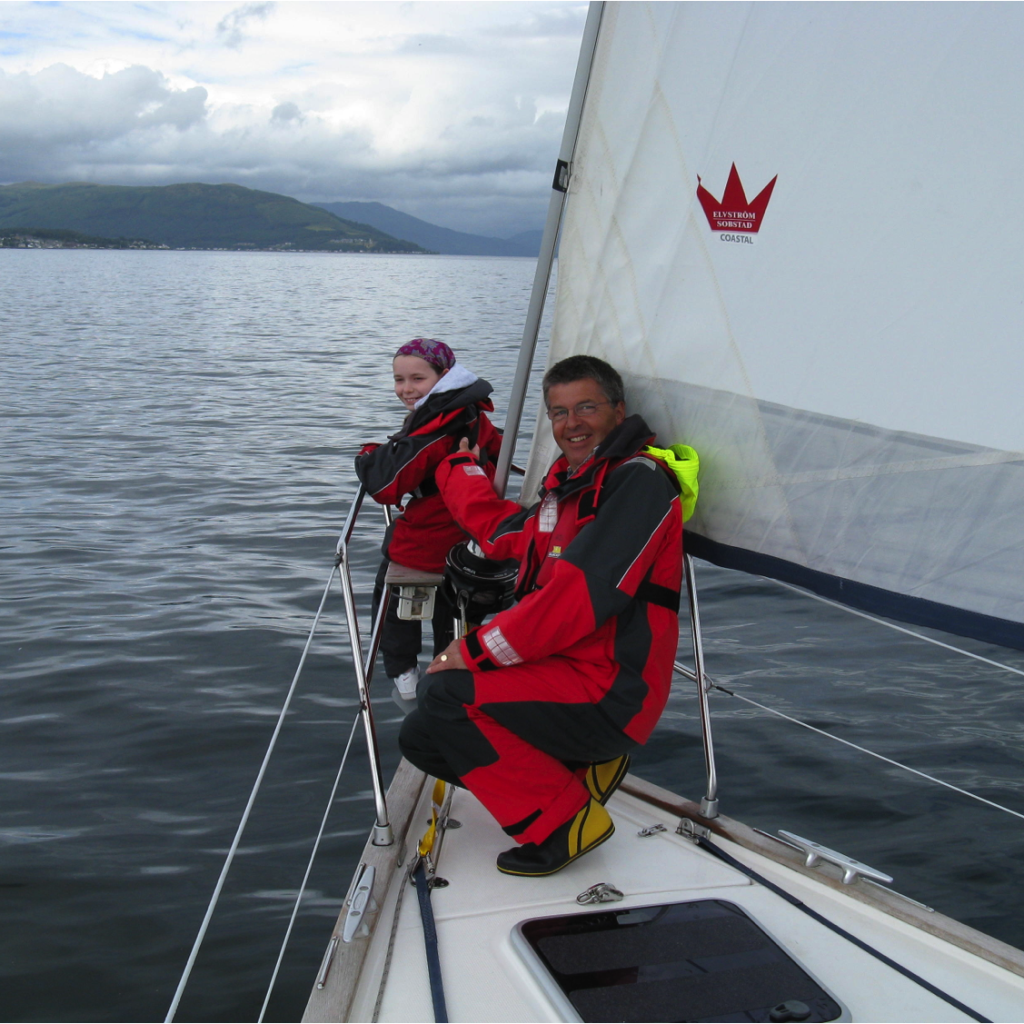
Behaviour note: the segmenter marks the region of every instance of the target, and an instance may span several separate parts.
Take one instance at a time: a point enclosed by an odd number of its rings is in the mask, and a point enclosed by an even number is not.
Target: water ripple
[[[351,460],[361,444],[395,431],[402,413],[389,389],[390,356],[401,341],[422,334],[448,339],[466,364],[496,385],[496,421],[503,421],[533,274],[530,260],[259,254],[0,250],[2,399],[0,634],[4,671],[2,806],[5,1020],[161,1020],[249,793],[331,566],[337,535],[355,489]],[[708,669],[716,679],[755,699],[1000,802],[1023,805],[1024,692],[1015,680],[759,580],[700,567]],[[789,828],[888,870],[909,894],[1016,944],[1024,943],[1024,901],[1017,881],[1024,848],[1020,824],[716,693],[713,698],[723,810],[766,829]],[[179,1019],[253,1020],[277,953],[285,904],[301,877],[357,705],[337,584],[304,677]],[[298,1019],[373,814],[373,796],[358,735],[268,1019]],[[693,796],[699,796],[703,771],[693,685],[678,683],[659,733],[636,757],[637,772]],[[353,541],[353,575],[365,598],[379,559],[380,517],[371,516]],[[398,724],[381,680],[378,718],[386,772],[395,768]],[[950,837],[975,836],[970,856]],[[52,963],[60,962],[62,985],[52,985]],[[536,398],[523,421],[535,422]]]

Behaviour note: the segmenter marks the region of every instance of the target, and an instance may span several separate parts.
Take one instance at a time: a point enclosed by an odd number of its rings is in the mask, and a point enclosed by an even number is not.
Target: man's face
[[[568,461],[570,467],[573,471],[585,462],[591,453],[625,419],[625,406],[623,401],[613,405],[596,382],[589,378],[565,384],[550,385],[547,396],[547,407],[554,439]],[[567,410],[569,415],[557,416]],[[581,413],[579,406],[585,407]]]

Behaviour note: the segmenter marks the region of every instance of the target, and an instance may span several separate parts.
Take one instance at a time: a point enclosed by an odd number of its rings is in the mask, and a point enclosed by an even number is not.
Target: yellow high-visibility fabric
[[[660,448],[649,445],[644,447],[642,451],[650,454],[662,461],[672,470],[680,484],[683,520],[687,521],[692,515],[697,501],[699,489],[698,479],[699,467],[699,456],[692,447],[682,444],[674,444],[667,448]]]
[[[439,816],[441,812],[445,797],[446,785],[442,780],[436,780],[434,785],[431,802],[432,806],[432,817],[428,828],[418,846],[418,852],[421,857],[428,856],[433,850],[437,834]]]

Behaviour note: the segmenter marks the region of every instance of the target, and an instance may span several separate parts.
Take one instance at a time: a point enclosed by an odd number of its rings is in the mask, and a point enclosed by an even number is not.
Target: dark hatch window
[[[518,929],[585,1022],[684,1022],[834,1021],[841,1016],[843,1008],[739,907],[723,900],[702,900],[631,909],[608,910],[522,922]]]

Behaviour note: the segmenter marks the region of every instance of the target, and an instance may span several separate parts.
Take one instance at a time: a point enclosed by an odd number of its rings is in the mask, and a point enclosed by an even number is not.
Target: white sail
[[[606,4],[572,172],[562,239],[550,360],[581,352],[601,355],[624,372],[631,410],[643,413],[664,443],[684,441],[702,455],[701,499],[690,529],[689,550],[719,562],[784,578],[889,615],[1024,647],[1024,411],[1024,286],[1020,249],[1024,210],[1024,6],[1016,4]],[[541,443],[532,456],[528,486],[533,489],[553,450]]]

